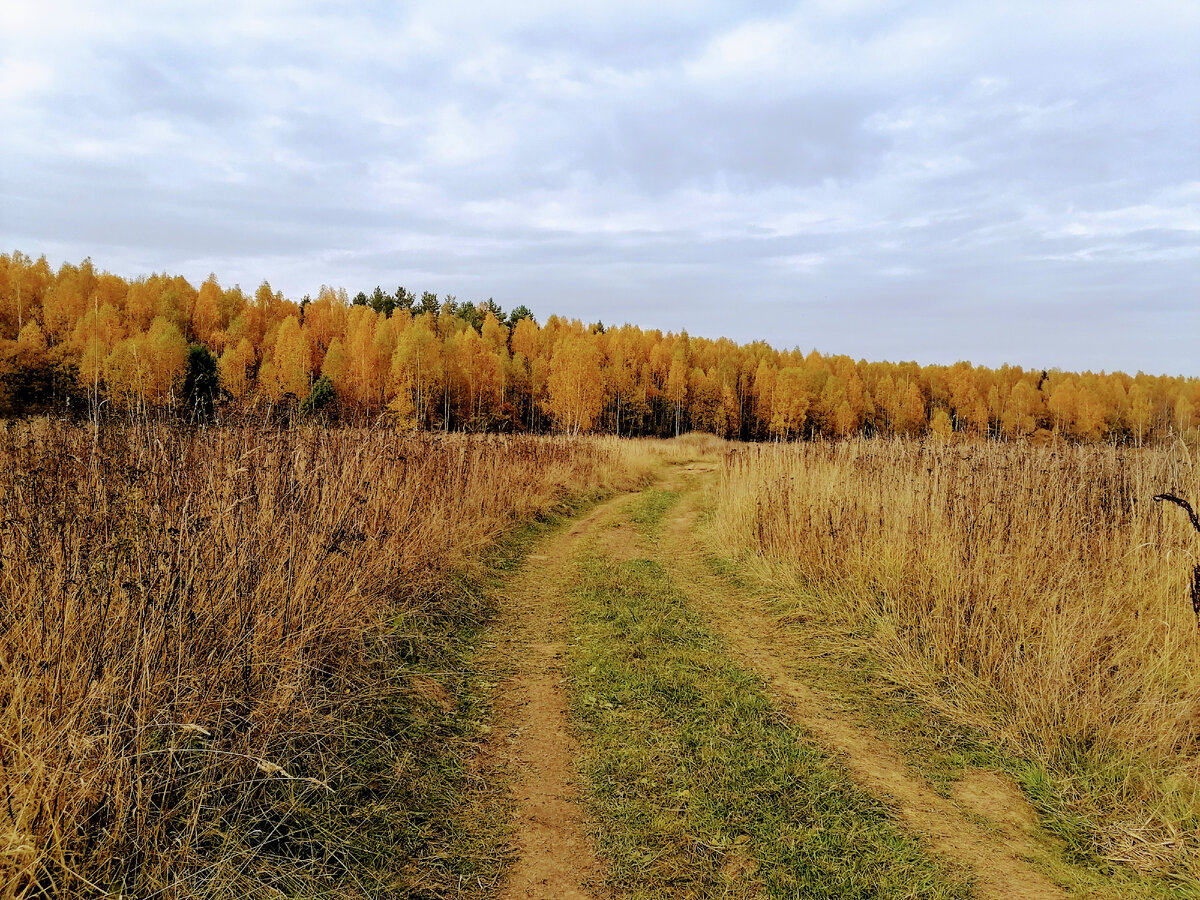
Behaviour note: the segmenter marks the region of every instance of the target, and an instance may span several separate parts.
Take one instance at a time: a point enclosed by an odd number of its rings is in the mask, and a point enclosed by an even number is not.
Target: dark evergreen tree
[[[309,394],[300,405],[299,411],[303,418],[316,417],[327,420],[336,417],[337,405],[337,395],[336,390],[329,376],[323,375],[315,381]]]
[[[183,397],[187,407],[187,415],[191,420],[199,422],[208,422],[212,420],[216,400],[220,391],[217,360],[208,348],[201,344],[191,344],[188,348],[185,377],[183,384]]]
[[[467,322],[476,332],[480,332],[484,316],[480,314],[479,308],[470,303],[464,302],[455,310],[455,314],[460,318]]]
[[[515,327],[518,321],[522,319],[529,319],[535,321],[532,311],[526,306],[522,304],[518,306],[509,313],[507,324],[511,327]]]
[[[380,313],[390,318],[396,307],[396,302],[393,296],[382,291],[381,287],[377,285],[372,294],[370,300],[370,305],[376,313]]]
[[[422,294],[419,304],[413,310],[415,314],[433,313],[436,316],[440,310],[440,305],[436,293],[427,291]]]

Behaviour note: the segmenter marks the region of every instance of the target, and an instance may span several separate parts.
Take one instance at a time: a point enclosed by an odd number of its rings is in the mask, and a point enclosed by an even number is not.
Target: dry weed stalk
[[[1152,499],[1157,502],[1167,501],[1176,504],[1185,510],[1194,529],[1200,534],[1200,519],[1189,502],[1171,494],[1159,494]],[[1200,564],[1194,564],[1192,572],[1192,578],[1190,586],[1190,597],[1198,628],[1200,628]]]

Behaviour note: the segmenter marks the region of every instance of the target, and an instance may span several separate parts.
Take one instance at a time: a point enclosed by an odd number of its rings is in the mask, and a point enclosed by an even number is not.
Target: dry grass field
[[[742,735],[719,772],[801,748],[752,673],[752,660],[707,629],[750,609],[804,679],[804,654],[826,655],[848,673],[868,660],[872,690],[980,736],[997,755],[963,764],[1003,769],[1019,781],[1047,824],[1101,881],[1130,867],[1155,877],[1145,896],[1165,896],[1200,877],[1200,630],[1187,595],[1199,539],[1180,509],[1151,501],[1163,491],[1197,499],[1200,482],[1189,449],[878,440],[737,446],[704,434],[671,441],[406,435],[388,429],[110,426],[94,430],[45,419],[0,426],[0,897],[494,896],[511,864],[513,800],[505,783],[471,768],[498,725],[490,698],[506,665],[474,653],[503,639],[494,584],[506,583],[541,532],[530,524],[592,498],[657,484],[624,513],[620,496],[560,534],[561,558],[535,554],[524,577],[567,627],[603,630],[629,617],[630,633],[562,645],[574,675],[567,685],[598,795],[587,801],[617,829],[599,842],[611,885],[621,883],[622,853],[649,853],[654,840],[629,826],[631,785],[596,778],[614,759],[654,759],[662,729],[629,730],[630,707],[587,703],[618,690],[601,662],[629,663],[629,687],[655,724],[663,697],[678,698],[679,748],[696,744],[710,705],[742,711],[716,733]],[[908,839],[836,762],[814,757],[811,788],[832,778],[849,793],[834,815],[867,816],[899,879],[928,879],[949,897],[968,890]],[[765,824],[755,867],[779,885],[816,876],[843,855],[815,838],[803,855],[775,859]],[[758,890],[751,870],[714,868],[699,895]],[[681,816],[667,787],[649,784],[641,761],[630,770],[657,816]],[[727,790],[735,800],[789,775],[747,769]],[[748,801],[739,828],[792,813]],[[601,558],[620,533],[645,559]],[[731,828],[719,803],[707,830]],[[689,867],[695,843],[671,845]],[[529,721],[530,735],[566,725]],[[702,577],[705,554],[726,561]],[[647,874],[647,897],[663,888]]]
[[[1200,541],[1180,509],[1151,500],[1165,491],[1200,500],[1200,473],[1183,443],[1160,449],[854,440],[848,442],[739,447],[726,455],[714,502],[711,538],[720,555],[740,558],[792,605],[795,614],[835,631],[847,652],[868,652],[890,683],[956,721],[979,729],[1008,750],[1045,767],[1074,822],[1104,858],[1194,878],[1200,874],[1200,631],[1189,600],[1189,584]]]
[[[287,825],[280,810],[319,800],[345,771],[346,724],[379,715],[397,689],[380,669],[384,657],[409,659],[438,621],[462,614],[453,585],[501,533],[572,498],[634,484],[647,473],[643,447],[610,439],[407,437],[389,431],[124,428],[88,429],[37,419],[0,428],[0,894],[238,896],[265,882],[260,863],[272,854],[300,860],[320,879],[343,863],[311,849],[321,842]],[[408,700],[421,701],[416,682],[398,688]]]

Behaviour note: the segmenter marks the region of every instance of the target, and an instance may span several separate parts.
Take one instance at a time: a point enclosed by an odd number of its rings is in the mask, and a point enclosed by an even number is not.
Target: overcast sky
[[[1190,0],[768,3],[648,2],[362,3],[61,3],[0,0],[0,249],[47,255],[53,265],[84,258],[125,277],[163,270],[253,288],[264,278],[295,300],[325,283],[350,290],[407,287],[571,316],[864,357],[1200,375],[1200,3]]]

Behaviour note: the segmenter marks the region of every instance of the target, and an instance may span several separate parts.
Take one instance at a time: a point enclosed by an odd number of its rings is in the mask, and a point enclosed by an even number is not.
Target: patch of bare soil
[[[961,806],[989,822],[982,825],[951,800],[941,797],[876,732],[861,722],[837,700],[795,676],[795,662],[803,653],[796,636],[783,629],[748,597],[708,571],[693,533],[696,516],[693,492],[674,509],[661,544],[662,562],[674,570],[688,594],[727,641],[731,653],[759,673],[774,690],[786,712],[828,750],[838,753],[854,778],[869,791],[890,801],[901,823],[911,831],[925,836],[934,851],[973,874],[977,895],[995,900],[1044,900],[1067,897],[1064,891],[1024,861],[1039,851],[1030,812],[1015,788],[995,773],[975,772],[960,789]]]
[[[983,768],[972,768],[966,770],[951,791],[951,798],[959,807],[970,811],[988,821],[1002,837],[1005,844],[1022,856],[1033,856],[1040,851],[1037,838],[1038,830],[1035,812],[1025,797],[1011,780],[1002,773]]]
[[[502,896],[508,900],[531,898],[574,900],[599,897],[604,878],[587,836],[585,819],[577,803],[576,746],[567,722],[564,657],[567,631],[567,601],[563,589],[570,583],[578,541],[596,528],[596,521],[611,501],[564,531],[547,539],[508,586],[496,633],[497,651],[507,656],[512,676],[499,686],[497,709],[498,734],[491,744],[492,751],[511,772],[517,804],[514,839],[516,858]]]
[[[633,525],[628,520],[616,520],[608,523],[599,529],[597,536],[597,547],[608,558],[616,562],[627,562],[639,554],[639,536]]]

